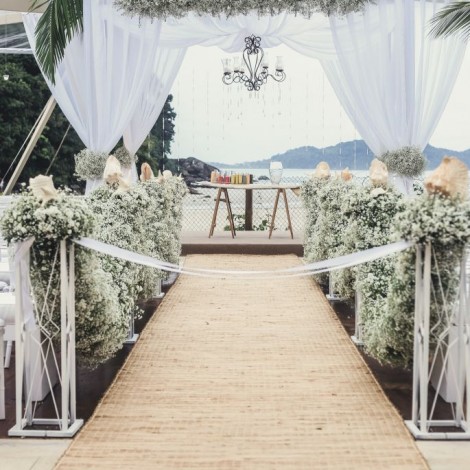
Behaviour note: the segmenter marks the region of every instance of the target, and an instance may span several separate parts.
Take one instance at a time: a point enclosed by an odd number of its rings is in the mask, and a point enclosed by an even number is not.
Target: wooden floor
[[[268,231],[238,231],[235,238],[232,238],[231,233],[221,231],[215,233],[210,239],[207,232],[184,232],[182,238],[182,249],[183,255],[200,254],[234,254],[267,255],[275,255],[294,254],[298,256],[303,256],[303,235],[295,232],[293,240],[288,231],[274,231],[270,240],[268,237]]]
[[[427,467],[402,421],[375,381],[318,287],[308,278],[268,281],[190,278],[182,275],[164,300],[131,353],[127,362],[86,427],[73,442],[57,466],[61,469],[104,468],[109,469],[362,469],[419,469]],[[242,269],[277,269],[294,265],[300,262],[295,256],[206,256],[190,256],[185,263],[190,266]]]

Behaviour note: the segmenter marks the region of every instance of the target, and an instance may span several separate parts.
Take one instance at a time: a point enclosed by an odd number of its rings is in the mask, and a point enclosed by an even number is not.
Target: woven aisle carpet
[[[293,469],[417,469],[428,468],[397,413],[379,388],[318,287],[309,277],[283,280],[257,280],[207,279],[182,276],[166,297],[134,348],[128,360],[85,428],[75,439],[58,464],[59,469]],[[279,269],[299,264],[300,260],[294,256],[193,255],[187,258],[185,266],[243,270]]]

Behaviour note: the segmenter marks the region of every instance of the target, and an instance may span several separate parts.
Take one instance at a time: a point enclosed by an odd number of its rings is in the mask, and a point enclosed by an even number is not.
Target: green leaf
[[[55,71],[57,67],[63,59],[65,50],[68,44],[75,35],[83,32],[83,0],[50,0],[36,27],[36,47],[37,59],[45,75],[55,84]],[[35,0],[32,5],[32,10],[44,4],[44,0]]]
[[[435,37],[447,37],[454,34],[459,35],[467,41],[470,36],[470,1],[456,1],[446,6],[433,17],[431,21],[432,28],[430,33]]]

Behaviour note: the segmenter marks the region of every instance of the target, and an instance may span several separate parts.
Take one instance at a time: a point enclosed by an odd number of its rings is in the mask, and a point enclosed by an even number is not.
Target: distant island
[[[374,156],[372,152],[368,147],[363,140],[355,140],[341,143],[334,146],[330,146],[323,149],[312,146],[301,147],[289,150],[284,153],[275,155],[268,159],[232,164],[216,162],[210,162],[211,165],[220,169],[242,168],[247,169],[268,169],[271,161],[278,161],[282,162],[284,168],[299,169],[314,169],[320,161],[327,161],[332,169],[337,170],[347,167],[353,170],[367,170]],[[444,156],[449,155],[454,156],[460,159],[470,166],[470,149],[461,152],[448,149],[438,148],[428,145],[424,152],[428,161],[427,170],[433,169],[438,166]]]

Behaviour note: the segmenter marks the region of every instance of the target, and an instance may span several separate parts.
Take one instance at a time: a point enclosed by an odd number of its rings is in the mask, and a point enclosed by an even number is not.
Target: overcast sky
[[[287,79],[281,85],[270,80],[256,96],[234,85],[226,86],[221,82],[222,70],[221,59],[227,55],[218,48],[192,47],[188,52],[171,92],[174,96],[174,107],[177,114],[175,140],[172,151],[172,158],[195,156],[205,161],[232,163],[268,158],[291,148],[309,145],[321,147],[355,139],[360,137],[340,105],[324,74],[318,61],[299,54],[284,46],[267,51],[273,65],[278,54],[284,57]],[[470,148],[470,51],[466,57],[452,96],[438,127],[431,140],[432,145],[459,150]]]

